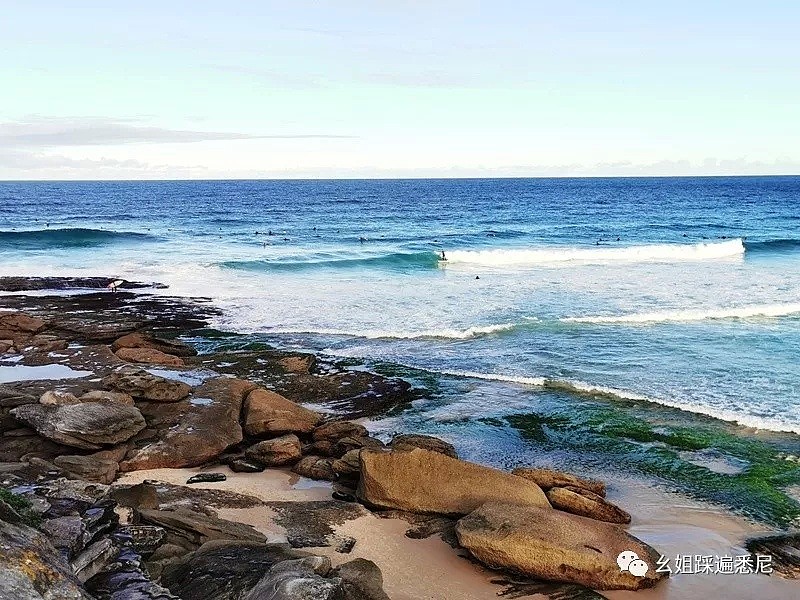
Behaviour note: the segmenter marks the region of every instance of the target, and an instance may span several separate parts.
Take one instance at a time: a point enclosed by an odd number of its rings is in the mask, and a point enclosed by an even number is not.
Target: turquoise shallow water
[[[206,346],[267,344],[312,349],[411,380],[425,391],[412,407],[369,423],[376,434],[386,436],[402,431],[425,431],[455,441],[463,456],[504,467],[544,463],[613,481],[633,477],[719,504],[773,525],[797,524],[800,513],[800,235],[800,177],[767,178],[567,179],[472,180],[0,183],[0,275],[99,275],[166,283],[170,294],[209,297],[224,311],[213,327],[240,335],[207,334],[198,340]]]

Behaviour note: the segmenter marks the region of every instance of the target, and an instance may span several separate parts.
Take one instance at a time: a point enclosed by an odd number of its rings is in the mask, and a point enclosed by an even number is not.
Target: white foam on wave
[[[302,334],[325,335],[354,337],[370,339],[469,339],[513,329],[516,325],[512,323],[481,326],[475,326],[464,329],[448,329],[413,331],[389,331],[377,330],[351,331],[336,329],[293,329],[271,328],[264,332],[272,334]]]
[[[772,318],[800,314],[800,303],[753,305],[735,308],[712,309],[706,310],[685,310],[665,311],[613,316],[602,316],[568,317],[560,319],[561,322],[574,323],[636,323],[693,322],[709,320],[734,319],[741,319],[761,317]]]
[[[563,391],[571,394],[602,396],[612,399],[651,403],[703,415],[755,429],[800,434],[800,425],[780,418],[761,417],[737,411],[702,405],[686,400],[656,398],[621,389],[593,384],[575,380],[564,380],[547,378],[466,371],[440,371],[441,374],[453,376],[523,385]]]
[[[727,259],[744,256],[745,248],[741,238],[721,242],[715,242],[692,244],[662,244],[614,247],[600,247],[588,248],[566,247],[477,250],[452,250],[447,253],[447,264],[469,264],[498,267],[578,262],[584,263],[631,262],[677,262]]]

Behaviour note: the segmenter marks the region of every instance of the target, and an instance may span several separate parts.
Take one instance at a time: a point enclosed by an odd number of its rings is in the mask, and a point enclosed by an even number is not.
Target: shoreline
[[[309,546],[303,548],[331,559],[334,568],[356,557],[374,561],[383,573],[384,590],[395,600],[438,599],[444,577],[451,585],[446,596],[448,600],[495,597],[504,589],[491,581],[501,575],[462,558],[436,534],[418,541],[402,534],[412,526],[403,520],[379,518],[365,510],[364,514],[335,525],[336,536],[356,540],[350,553],[339,553],[331,546]],[[256,384],[275,390],[296,402],[305,394],[316,394],[321,404],[302,402],[305,407],[327,409],[356,423],[361,419],[379,419],[388,412],[409,406],[415,395],[409,386],[403,387],[380,375],[354,375],[327,365],[322,357],[307,360],[304,353],[261,348],[244,355],[236,349],[215,353],[211,361],[223,376],[229,359],[236,355],[235,369],[245,378],[257,371]],[[633,518],[627,530],[667,555],[687,553],[744,553],[743,541],[760,534],[775,532],[742,517],[726,513],[723,508],[691,500],[676,493],[654,489],[646,479],[603,479],[610,484],[607,500],[628,510]],[[332,484],[303,478],[284,469],[268,468],[260,473],[235,473],[225,466],[158,469],[147,468],[143,467],[120,474],[113,485],[133,485],[151,479],[195,489],[218,489],[254,497],[265,502],[322,502],[330,499]],[[645,599],[704,598],[721,590],[731,600],[753,596],[739,595],[742,582],[759,588],[759,598],[784,598],[795,584],[785,579],[752,575],[731,577],[679,576],[658,584],[655,589],[634,592],[606,591],[599,597],[622,600],[635,597]],[[121,329],[118,315],[94,326],[103,339],[77,348],[62,347],[22,354],[24,366],[44,366],[53,358],[76,367],[91,365],[93,374],[107,376],[122,363],[117,356],[104,354],[101,345],[113,341],[130,323]],[[169,306],[171,313],[145,323],[156,334],[193,330],[215,309],[204,305],[197,314],[191,301],[142,297],[141,314]],[[285,541],[285,533],[275,521],[275,510],[265,506],[218,509],[219,518],[253,526],[270,541]],[[179,379],[212,369],[207,354],[185,359],[185,366],[142,365]],[[20,387],[36,391],[57,387],[69,390],[85,382],[79,377],[74,380],[59,379],[25,383]],[[31,304],[49,305],[44,311],[70,304],[73,310],[82,303],[61,295],[59,300],[37,295],[28,297]],[[187,477],[210,469],[228,476],[224,482],[183,485]],[[167,405],[136,403],[149,422],[170,417]],[[313,380],[307,370],[314,360],[321,361],[330,386]],[[93,319],[84,315],[83,329],[75,326],[75,314],[69,329],[59,324],[54,331],[87,336],[86,323]],[[366,397],[341,395],[348,385],[371,391]],[[25,303],[17,300],[16,307],[0,312],[1,317]],[[112,300],[125,306],[127,298],[117,297]],[[206,385],[203,380],[191,381],[192,387]],[[98,348],[91,353],[82,354],[87,347]],[[1,363],[13,369],[17,363]],[[376,385],[382,393],[371,393]],[[257,363],[267,357],[267,363]]]

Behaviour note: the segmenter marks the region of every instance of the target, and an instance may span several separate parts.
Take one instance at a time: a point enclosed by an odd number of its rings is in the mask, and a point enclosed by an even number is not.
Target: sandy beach
[[[365,515],[335,527],[336,534],[352,537],[357,540],[352,552],[343,555],[330,547],[309,547],[309,551],[330,557],[335,565],[357,557],[372,560],[382,568],[385,589],[393,600],[490,600],[498,597],[505,587],[491,582],[502,576],[460,556],[437,535],[423,540],[407,538],[404,534],[410,524],[400,519],[388,519]],[[661,550],[667,556],[690,554],[737,555],[747,553],[742,544],[745,539],[765,532],[764,528],[721,509],[704,505],[686,497],[657,490],[641,482],[626,480],[624,486],[610,488],[609,499],[630,510],[633,519],[628,531]],[[684,600],[688,598],[725,598],[729,600],[750,600],[754,588],[764,600],[786,600],[796,591],[796,583],[776,576],[750,575],[693,575],[673,575],[655,589],[635,592],[606,591],[602,594],[611,600]],[[271,470],[258,474],[243,474],[221,467],[212,471],[225,473],[228,478],[225,482],[192,484],[199,488],[224,490],[252,496],[264,501],[300,502],[324,500],[330,498],[330,484],[299,477],[287,470]],[[266,535],[270,542],[286,542],[285,531],[274,522],[275,512],[268,507],[218,509],[222,518],[250,525]],[[159,469],[125,474],[117,483],[128,484],[151,480],[180,485],[193,475],[203,471],[196,469]],[[530,599],[547,597],[542,595],[530,595]]]

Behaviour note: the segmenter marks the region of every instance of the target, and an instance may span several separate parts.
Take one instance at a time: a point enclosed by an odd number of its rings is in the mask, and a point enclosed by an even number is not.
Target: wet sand
[[[335,527],[335,535],[355,537],[356,543],[350,554],[337,553],[333,547],[307,548],[310,552],[329,556],[335,565],[360,557],[374,561],[382,569],[386,593],[394,600],[496,600],[503,588],[490,582],[500,575],[463,558],[437,536],[422,540],[408,538],[403,534],[410,527],[405,521],[381,518],[368,514]],[[630,511],[634,519],[628,531],[674,559],[677,554],[734,555],[744,554],[743,539],[769,531],[719,508],[708,506],[676,494],[665,492],[637,480],[626,480],[623,485],[610,485],[609,499]],[[674,575],[655,589],[636,592],[610,591],[601,592],[611,600],[712,600],[719,597],[728,600],[786,600],[800,596],[800,584],[773,576],[753,575]],[[256,474],[233,473],[226,467],[213,468],[229,476],[225,482],[195,484],[191,487],[225,490],[253,496],[265,501],[309,501],[330,499],[330,484],[301,478],[287,470],[272,469]],[[268,507],[260,506],[246,509],[219,509],[219,517],[252,525],[267,536],[272,543],[286,541],[285,530],[275,522],[275,511]],[[183,485],[187,478],[201,470],[195,469],[161,469],[127,473],[117,483],[129,484],[151,479]],[[544,598],[538,595],[527,598]]]

